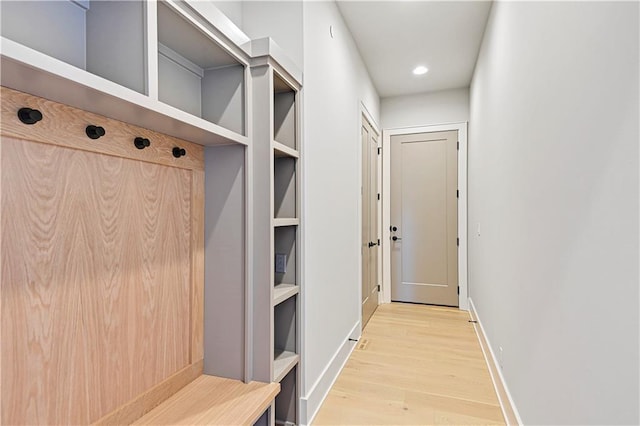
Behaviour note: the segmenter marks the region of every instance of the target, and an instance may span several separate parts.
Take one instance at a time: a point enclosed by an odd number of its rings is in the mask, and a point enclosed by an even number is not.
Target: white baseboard
[[[509,426],[518,425],[522,425],[523,423],[509,391],[503,375],[496,357],[493,351],[471,298],[469,298],[469,311],[473,320],[477,321],[474,327],[484,355],[506,423]]]
[[[357,342],[348,340],[359,336],[361,328],[359,320],[354,326],[346,337],[344,342],[336,352],[329,363],[325,368],[306,396],[302,397],[300,401],[300,422],[302,426],[309,425],[313,420],[327,395],[350,356],[355,347]]]

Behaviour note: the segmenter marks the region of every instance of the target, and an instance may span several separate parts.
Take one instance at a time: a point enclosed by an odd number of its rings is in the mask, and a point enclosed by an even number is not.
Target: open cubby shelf
[[[283,227],[276,227],[274,230],[274,254],[277,255],[282,254],[286,255],[286,273],[275,273],[275,286],[284,283],[293,284],[297,284],[296,240],[297,228],[296,226],[285,226]]]
[[[67,1],[0,1],[2,36],[54,58],[143,94],[147,93],[145,42],[145,10],[143,2],[119,1],[113,2],[81,0],[75,2]]]
[[[287,147],[293,150],[297,150],[296,135],[297,130],[296,121],[296,91],[292,88],[280,77],[274,72],[274,97],[273,102],[274,108],[273,121],[274,140]]]
[[[297,159],[292,157],[274,157],[274,218],[295,218],[297,215],[296,184],[296,173]]]
[[[296,337],[297,297],[292,297],[274,307],[274,349],[275,353],[286,351],[287,352],[296,353],[297,335]]]
[[[294,366],[284,377],[280,382],[281,386],[281,390],[275,401],[275,421],[276,425],[292,426],[296,424],[297,420],[297,398],[298,392],[297,373],[298,367]]]
[[[181,11],[166,3],[158,2],[158,66],[159,100],[184,111],[243,135],[245,134],[245,66],[205,34],[192,25]]]

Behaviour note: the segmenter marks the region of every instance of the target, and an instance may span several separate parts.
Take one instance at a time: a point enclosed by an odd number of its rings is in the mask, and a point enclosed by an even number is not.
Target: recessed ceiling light
[[[427,73],[428,72],[428,68],[424,66],[420,65],[421,66],[417,66],[413,71],[413,74],[416,75],[422,75]]]

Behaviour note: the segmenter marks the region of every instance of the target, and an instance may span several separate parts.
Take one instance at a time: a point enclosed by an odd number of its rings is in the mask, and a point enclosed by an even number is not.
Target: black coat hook
[[[43,119],[42,113],[38,110],[26,107],[22,107],[18,112],[18,117],[22,123],[30,125],[34,124]]]
[[[88,125],[86,128],[86,133],[89,138],[93,139],[97,139],[105,135],[106,133],[105,129],[103,127],[92,125]]]
[[[150,142],[149,139],[140,137],[136,137],[134,140],[134,144],[136,148],[141,149],[143,149],[150,146]]]
[[[174,147],[172,152],[174,157],[179,158],[182,156],[186,155],[186,150],[183,148],[178,147]]]

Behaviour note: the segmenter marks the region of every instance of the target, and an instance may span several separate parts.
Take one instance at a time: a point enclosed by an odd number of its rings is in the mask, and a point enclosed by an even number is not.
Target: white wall
[[[589,2],[499,2],[494,4],[472,84],[469,148],[470,293],[494,351],[503,348],[503,374],[524,424],[639,424],[639,275],[638,271],[639,117],[639,3]]]
[[[270,37],[282,48],[286,51],[289,57],[301,68],[303,67],[303,20],[302,16],[303,2],[299,0],[291,1],[242,1],[243,15],[243,30],[250,38],[255,39]]]
[[[270,36],[287,54],[296,64],[300,69],[303,65],[303,33],[302,29],[303,21],[302,16],[303,2],[299,0],[264,1],[260,0],[254,1],[222,0],[213,2],[223,13],[251,39],[258,39]]]
[[[383,128],[409,127],[416,126],[433,125],[458,122],[469,122],[469,88],[464,88],[412,95],[389,97],[381,99],[381,120]]]
[[[303,397],[315,401],[318,394],[324,391],[323,385],[315,386],[334,356],[345,345],[350,332],[358,323],[360,315],[360,232],[361,224],[359,212],[360,192],[360,104],[362,100],[375,120],[379,122],[379,98],[352,39],[334,2],[304,2],[304,21],[304,172],[305,178],[304,197],[305,263],[304,286],[304,331],[305,335],[304,358],[305,372]],[[307,407],[311,416],[317,406]],[[334,37],[329,34],[332,25]]]

